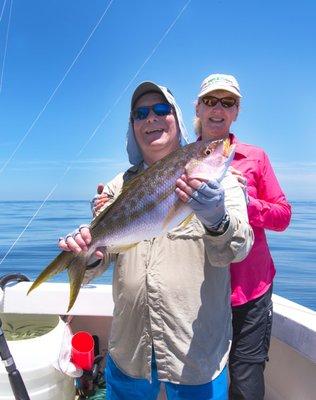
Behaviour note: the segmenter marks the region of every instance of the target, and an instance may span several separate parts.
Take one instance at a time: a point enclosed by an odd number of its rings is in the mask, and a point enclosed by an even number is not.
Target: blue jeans
[[[159,392],[161,383],[158,379],[156,362],[153,358],[152,364],[152,383],[145,379],[139,379],[130,377],[123,373],[115,364],[108,354],[106,368],[106,400],[156,400]],[[166,393],[168,400],[228,400],[228,394],[227,368],[226,366],[219,376],[214,380],[208,383],[200,385],[192,385],[174,384],[169,382],[165,382]]]

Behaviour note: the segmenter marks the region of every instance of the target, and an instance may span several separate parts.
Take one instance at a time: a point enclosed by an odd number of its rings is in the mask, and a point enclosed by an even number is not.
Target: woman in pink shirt
[[[202,139],[211,138],[218,139],[230,137],[231,143],[236,143],[236,151],[232,164],[240,182],[246,186],[248,201],[248,211],[249,221],[254,231],[255,239],[253,247],[246,259],[239,263],[231,264],[231,294],[233,317],[233,339],[229,364],[231,382],[230,387],[230,400],[260,400],[264,398],[264,373],[265,363],[268,359],[268,351],[270,342],[272,319],[272,285],[275,269],[266,239],[265,230],[283,231],[289,224],[291,216],[291,206],[287,201],[278,182],[268,158],[264,151],[256,146],[240,143],[230,131],[231,124],[237,119],[241,95],[237,80],[232,75],[212,74],[205,79],[202,83],[196,106],[196,117],[195,126],[196,132]]]

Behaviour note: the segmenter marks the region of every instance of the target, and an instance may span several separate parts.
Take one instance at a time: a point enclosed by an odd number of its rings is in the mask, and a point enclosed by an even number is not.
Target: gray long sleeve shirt
[[[193,385],[206,383],[216,378],[225,366],[230,348],[232,331],[231,320],[229,263],[243,259],[248,254],[253,242],[253,234],[248,222],[244,195],[235,178],[229,173],[223,178],[222,185],[225,191],[225,205],[230,217],[230,223],[225,233],[219,236],[210,236],[195,216],[186,226],[180,225],[163,236],[141,242],[127,251],[111,256],[107,256],[97,271],[87,271],[86,280],[91,279],[93,274],[103,273],[111,259],[115,261],[113,284],[114,312],[109,344],[109,352],[114,362],[125,374],[137,378],[151,379],[151,366],[152,350],[154,348],[159,380],[169,382]],[[104,192],[112,195],[114,200],[120,193],[125,179],[131,178],[140,171],[137,167],[133,167],[124,174],[120,174],[105,187]]]

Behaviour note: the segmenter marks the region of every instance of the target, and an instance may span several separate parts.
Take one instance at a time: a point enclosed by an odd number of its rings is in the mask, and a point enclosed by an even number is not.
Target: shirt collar
[[[237,153],[244,157],[246,157],[247,156],[245,147],[244,146],[237,138],[233,133],[230,133],[229,135],[231,144],[235,144],[236,146],[235,153]]]

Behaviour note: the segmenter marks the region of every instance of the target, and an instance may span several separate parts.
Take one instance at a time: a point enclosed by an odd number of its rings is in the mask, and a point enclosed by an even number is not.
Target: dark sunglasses
[[[143,120],[147,118],[150,112],[150,110],[153,110],[156,115],[159,116],[165,116],[170,114],[172,110],[172,106],[170,104],[166,103],[158,103],[151,106],[145,106],[139,107],[131,111],[131,116],[133,120]]]
[[[224,108],[229,108],[234,106],[237,102],[237,101],[235,98],[231,97],[227,97],[219,98],[212,96],[206,96],[201,99],[204,104],[210,107],[215,107],[219,101]]]

